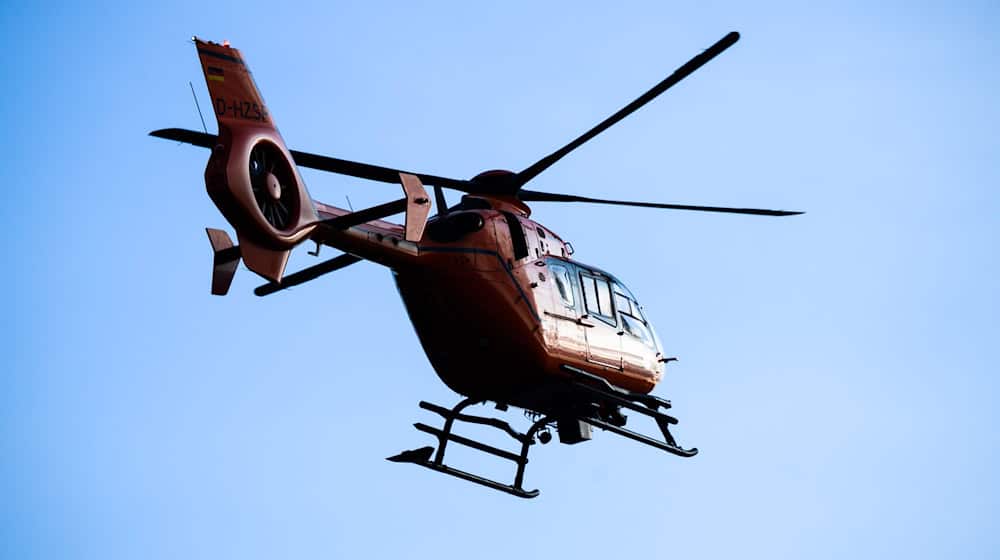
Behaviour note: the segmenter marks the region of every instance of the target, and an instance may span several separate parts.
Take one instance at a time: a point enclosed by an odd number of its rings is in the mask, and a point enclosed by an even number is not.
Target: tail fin
[[[205,176],[207,192],[236,231],[239,242],[239,252],[248,268],[273,282],[280,282],[292,247],[307,238],[318,220],[313,203],[291,155],[275,126],[254,80],[239,50],[223,44],[194,39],[220,130],[206,168]],[[216,290],[222,291],[228,268],[222,270]]]
[[[224,124],[239,125],[255,124],[274,129],[263,99],[245,63],[239,50],[231,47],[227,43],[219,44],[194,38],[212,101],[213,108],[220,126]]]

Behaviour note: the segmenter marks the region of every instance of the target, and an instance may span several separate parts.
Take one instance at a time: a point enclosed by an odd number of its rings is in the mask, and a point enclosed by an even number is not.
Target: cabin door
[[[552,319],[551,323],[555,330],[554,345],[566,358],[581,361],[586,360],[588,354],[585,330],[580,317],[582,305],[579,301],[576,273],[569,267],[557,261],[549,259],[548,264],[549,273],[555,288],[552,292],[552,310],[546,312],[546,316]]]
[[[616,314],[613,307],[610,283],[606,278],[581,271],[579,275],[582,290],[585,313],[582,317],[588,349],[588,361],[622,371],[621,338],[619,334]]]

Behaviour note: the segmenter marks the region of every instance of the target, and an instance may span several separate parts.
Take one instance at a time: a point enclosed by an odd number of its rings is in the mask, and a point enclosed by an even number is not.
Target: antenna
[[[189,81],[189,85],[194,99],[203,128],[207,135],[207,128],[196,94],[191,81]]]

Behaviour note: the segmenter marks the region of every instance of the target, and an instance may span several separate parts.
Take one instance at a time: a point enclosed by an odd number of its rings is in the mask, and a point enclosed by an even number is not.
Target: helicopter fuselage
[[[528,208],[516,200],[466,196],[459,205],[429,220],[423,240],[413,244],[402,239],[403,226],[381,221],[363,224],[338,233],[318,232],[316,240],[391,268],[401,297],[427,357],[443,382],[460,394],[532,408],[544,408],[545,388],[567,377],[563,366],[570,365],[603,378],[613,385],[634,392],[649,393],[662,376],[664,359],[658,339],[631,292],[615,277],[599,269],[571,260],[571,247],[551,230],[528,218]],[[346,211],[316,203],[320,217],[335,217]]]

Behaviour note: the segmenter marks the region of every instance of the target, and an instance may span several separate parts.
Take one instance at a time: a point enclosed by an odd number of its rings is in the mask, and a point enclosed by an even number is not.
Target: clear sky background
[[[861,2],[435,3],[321,2],[299,5],[249,1],[65,5],[5,2],[0,10],[4,202],[0,207],[7,274],[0,277],[5,312],[0,369],[0,556],[7,558],[996,558],[998,554],[998,285],[1000,16],[995,2]],[[287,142],[294,148],[460,178],[493,168],[521,169],[604,118],[732,29],[743,40],[673,90],[535,179],[532,189],[657,201],[806,210],[807,215],[781,219],[536,203],[533,216],[575,244],[578,258],[616,273],[639,296],[670,354],[680,357],[656,392],[674,401],[679,441],[703,451],[694,459],[676,458],[599,432],[587,445],[534,448],[525,485],[543,490],[538,500],[525,501],[383,458],[431,442],[410,423],[432,420],[416,402],[457,402],[428,366],[386,269],[363,263],[285,294],[259,300],[250,291],[260,280],[242,268],[228,298],[209,296],[211,253],[203,228],[227,226],[203,190],[204,150],[146,137],[156,127],[201,128],[187,81],[207,100],[191,36],[230,41],[244,53]],[[315,199],[372,205],[399,196],[392,186],[311,172],[304,175]],[[506,465],[471,455],[455,455],[467,467],[507,477]],[[301,248],[290,268],[314,263]]]

